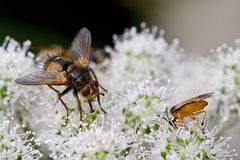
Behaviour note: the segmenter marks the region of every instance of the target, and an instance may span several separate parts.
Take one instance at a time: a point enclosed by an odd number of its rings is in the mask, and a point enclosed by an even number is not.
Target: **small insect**
[[[171,120],[168,115],[167,113],[167,118],[163,117],[166,121],[176,129],[179,126],[183,126],[183,120],[188,117],[195,121],[195,117],[193,117],[200,114],[204,114],[203,116],[203,120],[201,124],[202,125],[204,125],[205,120],[206,112],[204,109],[208,104],[209,103],[205,100],[213,95],[213,92],[209,92],[211,93],[206,93],[189,99],[182,102],[173,106],[170,110],[170,112],[172,115],[173,116]],[[198,126],[199,128],[201,127],[199,126]]]
[[[105,110],[101,106],[100,99],[100,95],[104,96],[104,94],[100,92],[100,87],[103,91],[107,92],[107,90],[102,87],[99,83],[97,78],[93,70],[89,67],[89,63],[91,43],[91,34],[87,28],[82,28],[78,33],[74,39],[71,46],[72,52],[72,58],[65,58],[60,55],[56,54],[51,56],[45,56],[41,61],[43,70],[28,74],[22,77],[15,80],[16,83],[24,85],[47,85],[54,91],[58,94],[58,98],[65,108],[67,116],[67,120],[69,115],[67,106],[62,99],[62,95],[63,96],[70,91],[73,90],[73,94],[77,100],[78,108],[80,115],[80,124],[81,124],[83,116],[81,104],[78,94],[80,92],[82,96],[86,98],[88,102],[91,112],[95,112],[94,111],[91,103],[96,97],[100,108],[106,114]],[[65,85],[66,89],[60,92],[51,85]]]
[[[52,45],[32,45],[31,48],[33,50],[36,52],[37,52],[39,57],[44,57],[49,55],[49,51],[50,52],[62,53],[60,54],[65,57],[69,57],[70,58],[72,54],[72,52],[71,48],[67,49],[60,45],[54,44],[50,44]]]
[[[61,55],[67,58],[70,58],[72,54],[72,49],[70,48],[64,48],[64,47],[60,45],[53,44],[51,45],[36,45],[31,47],[33,50],[38,52],[38,56],[41,57],[45,57],[50,52],[62,53],[61,54]],[[110,58],[110,54],[105,51],[104,49],[96,48],[91,47],[90,50],[90,61],[95,63],[96,64],[100,64],[104,62],[104,60],[108,59]]]

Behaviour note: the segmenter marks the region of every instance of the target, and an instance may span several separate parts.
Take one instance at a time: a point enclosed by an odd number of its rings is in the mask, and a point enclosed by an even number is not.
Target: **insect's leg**
[[[200,111],[193,113],[193,115],[204,114],[203,117],[203,121],[202,119],[201,125],[204,126],[205,122],[206,115],[206,111],[202,110],[203,111]]]
[[[201,127],[193,115],[190,116],[190,117],[195,123],[202,132],[204,136],[205,134],[205,133],[203,129],[202,127],[201,129]]]
[[[59,99],[67,93],[73,88],[69,86],[70,87],[68,87],[60,93],[58,95],[58,99]]]
[[[178,123],[181,127],[185,127],[187,130],[187,128],[184,124],[183,120],[179,114],[177,114],[177,118],[175,118],[175,122],[177,122],[177,119],[179,123]]]
[[[59,94],[60,92],[56,89],[50,85],[48,85],[48,87],[55,91],[55,92]]]
[[[97,97],[97,99],[100,109],[105,113],[103,114],[107,114],[105,110],[101,107],[100,98],[99,94]]]
[[[105,96],[105,94],[103,93],[99,93],[99,95]]]
[[[66,119],[65,123],[67,124],[69,115],[68,108],[64,101],[61,99],[61,96],[59,99],[62,104],[66,110]],[[55,91],[59,96],[60,92],[56,89],[50,85],[48,85],[48,87]]]
[[[91,101],[88,101],[88,103],[90,107],[90,112],[93,113],[94,111],[93,107],[92,106]]]
[[[157,115],[159,117],[165,120],[169,125],[171,125],[174,129],[177,129],[176,125],[174,123],[177,120],[174,117],[172,121],[169,116],[167,111],[165,112],[166,113],[166,117],[163,117],[163,116]],[[167,118],[166,117],[167,117]]]
[[[108,92],[108,90],[106,89],[98,83],[99,87],[106,92]]]
[[[56,102],[57,103],[59,99],[62,103],[64,101],[60,98],[63,96],[67,93],[73,88],[69,86],[64,90],[64,91],[60,93],[60,92],[50,85],[47,85],[56,92],[57,92],[58,96],[58,98]],[[65,108],[66,108],[66,107],[65,106]]]
[[[79,127],[81,127],[82,129],[83,115],[83,111],[81,105],[81,101],[80,100],[77,92],[79,91],[75,90],[74,91],[74,96],[75,96],[77,100],[78,106],[77,105],[80,115],[80,123]]]
[[[106,92],[108,92],[105,88],[100,85],[98,80],[94,71],[90,68],[90,70],[92,73],[94,77],[94,78],[97,82],[99,87],[105,91]]]
[[[183,122],[182,121],[178,119],[179,120],[178,122],[176,118],[175,121],[173,121],[174,126],[176,126],[176,130],[178,125],[180,128],[177,134],[179,135],[182,130],[184,126],[183,127]]]
[[[181,133],[179,132],[183,129],[181,128],[184,128],[188,130],[187,126],[185,125],[183,120],[179,114],[177,114],[177,117],[179,117],[174,119],[176,120],[172,123],[176,126],[180,126],[181,127],[178,133],[179,134]]]
[[[159,116],[161,115],[156,115],[159,117],[163,119],[170,125],[174,128],[175,128],[175,127],[172,122],[168,119],[164,117]]]
[[[205,122],[206,115],[206,111],[202,110],[203,111],[200,111],[193,113],[193,115],[204,114],[203,119],[201,123],[202,128],[201,129],[203,134],[205,134],[204,126]]]
[[[177,134],[179,135],[182,130],[183,127],[181,127],[178,132]]]
[[[170,125],[173,126],[174,129],[177,129],[177,126],[175,125],[176,119],[175,117],[171,120],[168,114],[168,111],[166,111],[167,120]]]

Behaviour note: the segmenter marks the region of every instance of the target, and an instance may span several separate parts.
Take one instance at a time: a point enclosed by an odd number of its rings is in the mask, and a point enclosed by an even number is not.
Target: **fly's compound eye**
[[[170,112],[171,113],[173,113],[175,110],[176,106],[172,106],[174,107],[171,107]]]
[[[85,97],[89,96],[90,92],[90,88],[87,86],[85,87],[84,87],[82,91],[82,95]]]

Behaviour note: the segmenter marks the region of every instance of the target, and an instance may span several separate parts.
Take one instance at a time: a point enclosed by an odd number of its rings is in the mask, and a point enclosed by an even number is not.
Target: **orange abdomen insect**
[[[176,128],[179,126],[183,126],[184,119],[189,118],[190,118],[193,120],[195,120],[195,116],[200,114],[204,114],[202,125],[204,124],[206,113],[205,108],[208,104],[209,103],[205,100],[213,95],[213,92],[209,92],[211,93],[206,93],[189,99],[182,102],[173,106],[170,110],[170,114],[171,113],[173,117],[170,119],[167,113],[167,118],[163,117],[162,118],[164,119],[171,125],[175,128]],[[200,128],[198,124],[197,122],[198,127]]]
[[[174,117],[178,119],[181,119],[182,120],[187,117],[192,116],[196,113],[198,113],[198,112],[203,110],[208,104],[208,102],[204,100],[200,100],[196,102],[192,102],[183,106],[178,109],[174,111],[170,111],[173,116]]]

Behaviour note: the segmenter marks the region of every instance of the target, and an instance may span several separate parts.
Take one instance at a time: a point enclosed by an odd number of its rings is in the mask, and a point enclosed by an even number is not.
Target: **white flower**
[[[190,130],[182,129],[181,131],[172,129],[168,126],[163,125],[163,123],[158,124],[161,126],[159,130],[155,132],[152,132],[144,137],[143,138],[137,150],[137,154],[136,154],[139,159],[150,159],[154,160],[167,159],[171,160],[190,159],[196,160],[205,159],[229,159],[237,156],[236,150],[229,149],[229,145],[226,143],[231,139],[222,137],[218,138],[217,139],[216,135],[219,130],[217,127],[213,128],[211,132],[206,131],[206,127],[204,132],[206,132],[205,137],[197,127],[191,128]],[[197,124],[192,124],[195,125]]]
[[[197,95],[209,92],[213,92],[215,91],[218,84],[219,79],[219,74],[216,69],[216,67],[210,59],[209,57],[188,57],[183,60],[179,63],[174,66],[171,72],[172,74],[171,79],[172,77],[172,86],[175,90],[175,92],[177,96],[177,101],[181,101],[185,99],[195,96],[193,95]]]
[[[178,40],[174,40],[172,44],[168,44],[163,37],[163,33],[154,26],[151,30],[143,25],[142,29],[139,33],[135,27],[125,31],[122,36],[115,36],[114,41],[115,45],[113,49],[109,47],[105,50],[111,54],[111,61],[108,67],[107,74],[111,77],[111,81],[105,80],[109,83],[105,84],[110,88],[114,88],[118,90],[137,84],[139,80],[145,79],[150,76],[158,79],[165,82],[169,79],[169,71],[172,66],[179,62],[183,54],[180,53],[181,51],[178,46],[179,42]]]
[[[138,130],[138,132],[145,132],[152,126],[157,114],[161,114],[165,109],[168,104],[168,99],[171,93],[171,89],[169,86],[165,87],[161,86],[158,80],[154,80],[150,78],[150,79],[139,81],[139,84],[133,89],[126,89],[124,92],[118,93],[118,98],[114,98],[119,102],[115,102],[114,108],[111,102],[109,105],[109,100],[105,100],[103,104],[108,110],[110,117],[115,117],[116,122],[121,122],[124,126],[122,127],[129,127],[134,130]]]
[[[34,148],[35,147],[40,144],[35,141],[33,137],[32,138],[33,134],[31,131],[27,131],[24,133],[18,133],[18,131],[21,127],[17,125],[13,127],[13,123],[9,121],[4,121],[0,123],[0,147],[1,145],[0,152],[0,159],[24,159],[29,160],[38,159],[42,157],[42,155],[39,151]]]
[[[27,51],[30,45],[30,41],[24,42],[22,47],[18,42],[13,39],[6,37],[5,41],[0,48],[0,57],[1,55],[0,64],[0,93],[1,91],[0,97],[0,101],[1,107],[5,109],[7,113],[6,114],[9,118],[13,115],[16,110],[27,110],[34,106],[31,106],[39,102],[37,96],[40,92],[37,88],[21,86],[15,83],[15,79],[19,77],[20,75],[28,73],[32,71],[34,65],[33,54]]]
[[[1,110],[0,114],[5,115],[0,117],[3,119],[8,119],[13,116],[16,116],[20,123],[28,124],[32,127],[35,127],[36,125],[35,121],[37,121],[36,119],[43,115],[43,109],[47,103],[53,100],[51,95],[47,87],[35,86],[25,86],[15,83],[15,79],[32,72],[37,69],[36,68],[34,59],[34,55],[30,52],[28,52],[31,42],[26,40],[23,44],[23,46],[19,43],[13,39],[6,37],[5,41],[0,48],[0,57],[1,55],[0,62],[0,106]]]
[[[109,159],[124,159],[128,160],[143,159],[226,159],[236,155],[234,150],[230,150],[227,144],[228,138],[217,138],[217,129],[215,128],[209,133],[205,127],[206,134],[202,133],[193,121],[186,119],[186,123],[190,127],[182,128],[182,131],[173,129],[170,125],[156,115],[164,115],[166,109],[172,106],[176,101],[173,90],[183,90],[186,86],[188,91],[181,93],[180,97],[187,92],[193,92],[194,84],[205,84],[204,78],[196,76],[199,73],[204,74],[207,65],[201,66],[202,62],[183,60],[183,55],[178,45],[178,41],[174,41],[171,45],[167,43],[157,28],[149,29],[144,26],[140,34],[134,27],[124,33],[122,36],[115,38],[115,47],[106,49],[111,53],[111,60],[106,68],[106,72],[97,75],[104,87],[108,88],[108,93],[101,98],[102,107],[108,113],[104,115],[95,99],[92,104],[95,110],[95,113],[90,113],[88,104],[81,98],[81,104],[84,111],[83,118],[82,128],[79,128],[79,115],[75,98],[71,93],[64,95],[63,99],[69,109],[69,115],[67,124],[66,122],[66,111],[61,103],[54,104],[57,100],[56,93],[45,87],[33,86],[35,87],[19,86],[14,83],[15,78],[23,74],[27,74],[34,70],[34,60],[30,57],[25,57],[26,49],[19,49],[17,41],[7,40],[0,49],[0,54],[7,55],[0,60],[0,71],[0,83],[1,107],[8,108],[12,108],[13,113],[8,116],[16,116],[16,112],[20,111],[24,119],[35,132],[38,139],[48,150],[44,153],[54,159],[94,159],[98,160]],[[180,83],[185,79],[180,79],[187,75],[186,69],[190,72],[195,69],[198,73],[193,73],[194,81],[190,82]],[[212,71],[210,69],[208,74],[215,73],[218,78],[223,74],[217,70]],[[215,83],[212,87],[214,91],[220,83]],[[9,64],[18,70],[11,69]],[[210,83],[202,88],[206,89]],[[13,58],[18,56],[19,61]],[[1,77],[7,77],[7,81]],[[58,87],[61,91],[64,88]],[[8,139],[8,143],[12,142]]]
[[[227,122],[225,121],[230,120],[233,114],[237,114],[239,118],[240,114],[240,63],[239,65],[240,57],[240,48],[238,47],[235,48],[229,47],[226,44],[216,49],[215,53],[217,57],[215,58],[213,63],[216,66],[211,69],[215,71],[215,75],[218,79],[217,85],[215,89],[216,90],[214,98],[215,98],[215,111],[212,113],[216,113],[213,116],[217,117],[220,123]]]
[[[41,136],[41,141],[46,144],[51,152],[50,156],[54,159],[65,159],[69,160],[86,159],[94,159],[98,160],[109,159],[109,160],[116,159],[122,159],[129,146],[129,143],[131,139],[131,136],[125,135],[120,129],[117,124],[113,124],[105,125],[109,123],[103,122],[106,124],[99,125],[96,123],[92,123],[89,128],[85,128],[82,130],[78,130],[77,128],[73,128],[69,126],[65,128],[63,128],[57,132],[45,131],[46,133],[42,138]]]

